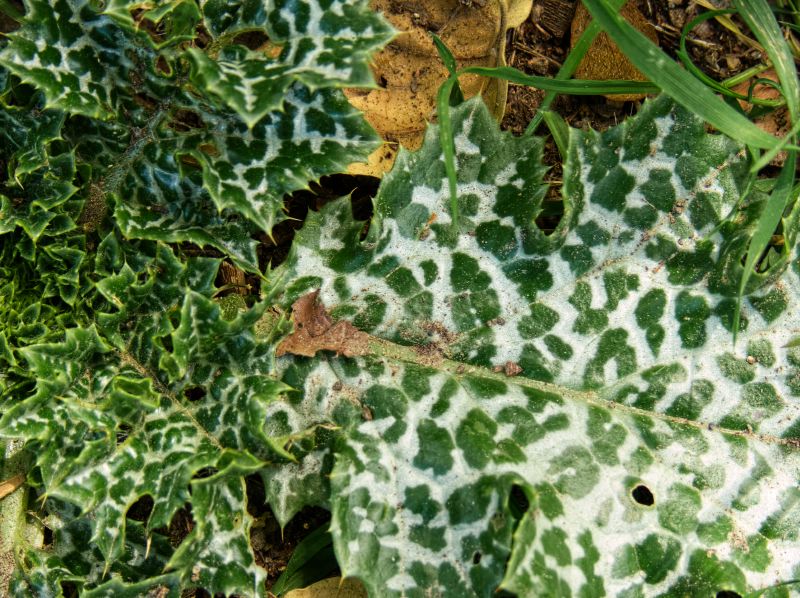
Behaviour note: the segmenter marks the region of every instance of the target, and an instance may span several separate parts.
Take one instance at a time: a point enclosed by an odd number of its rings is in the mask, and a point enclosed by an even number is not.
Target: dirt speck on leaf
[[[318,300],[319,290],[315,290],[297,299],[292,306],[292,317],[295,327],[294,332],[280,343],[276,351],[276,355],[292,354],[311,357],[321,350],[329,350],[349,357],[363,355],[367,352],[369,335],[360,331],[347,321],[334,322],[323,305]]]

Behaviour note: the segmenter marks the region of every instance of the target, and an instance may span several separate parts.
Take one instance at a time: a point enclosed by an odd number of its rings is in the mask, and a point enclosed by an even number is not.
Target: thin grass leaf
[[[450,73],[451,77],[457,76],[457,64],[455,58],[439,36],[431,32],[432,39],[442,61]],[[452,106],[458,105],[464,101],[464,97],[459,84],[456,80],[448,102]]]
[[[569,134],[569,128],[565,120],[557,112],[549,111],[540,111],[545,122],[550,131],[554,141],[562,158],[565,160],[568,154]]]
[[[607,3],[601,0],[583,0],[588,10],[636,67],[678,103],[691,111],[720,131],[748,145],[764,149],[772,149],[780,140],[760,129],[746,118],[721,101],[707,86],[699,81],[673,61],[648,39],[615,13]]]
[[[686,40],[690,32],[700,24],[717,16],[731,14],[737,12],[730,9],[711,11],[700,14],[685,25],[681,33],[679,48],[676,54],[686,69],[712,89],[726,96],[747,101],[752,104],[756,105],[777,107],[785,104],[784,100],[766,100],[753,97],[752,91],[757,82],[753,82],[747,95],[742,95],[731,90],[729,86],[723,85],[707,75],[694,64],[686,48]]]
[[[770,66],[765,64],[761,64],[752,67],[722,81],[721,85],[728,89],[734,87],[740,83],[746,81],[770,68]]]
[[[329,524],[324,524],[305,537],[296,547],[284,571],[271,589],[271,593],[277,596],[281,596],[294,589],[306,587],[328,576],[337,569],[337,564],[333,550],[333,541],[329,529]]]
[[[522,85],[525,85],[548,91],[572,95],[589,95],[642,94],[657,93],[661,90],[655,83],[626,80],[560,80],[526,74],[512,67],[475,67],[466,67],[459,71],[459,75],[472,74],[498,78]]]
[[[437,114],[440,127],[439,131],[448,182],[450,201],[451,218],[453,229],[457,231],[458,213],[457,177],[455,159],[455,147],[450,114],[450,99],[453,88],[458,83],[457,74],[448,78],[439,89],[437,96]]]
[[[569,80],[577,70],[580,63],[596,37],[602,30],[599,24],[592,20],[581,35],[566,58],[554,79],[559,80]],[[524,135],[532,135],[543,121],[543,113],[548,110],[558,95],[556,91],[548,91],[534,116],[525,131]],[[617,10],[624,4],[625,0],[612,0],[611,5]]]
[[[751,239],[739,287],[737,299],[737,308],[734,315],[733,333],[735,342],[740,320],[741,304],[747,284],[754,271],[757,262],[767,247],[778,224],[784,213],[785,207],[793,197],[792,190],[796,165],[796,152],[790,152],[777,179],[775,187],[772,191],[757,224],[756,229]]]
[[[765,0],[736,0],[735,4],[741,16],[754,34],[764,47],[774,67],[782,86],[782,91],[787,103],[792,122],[796,122],[800,116],[800,86],[792,53],[783,36],[780,28],[771,9]]]

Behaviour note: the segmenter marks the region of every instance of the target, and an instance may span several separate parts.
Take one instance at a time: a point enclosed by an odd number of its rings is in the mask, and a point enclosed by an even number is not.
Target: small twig
[[[550,57],[521,42],[515,42],[513,47],[520,50],[525,53],[543,58],[544,59],[559,68],[561,68],[562,64]]]
[[[18,474],[4,481],[0,482],[0,500],[1,500],[15,491],[23,484],[26,478],[25,474]]]

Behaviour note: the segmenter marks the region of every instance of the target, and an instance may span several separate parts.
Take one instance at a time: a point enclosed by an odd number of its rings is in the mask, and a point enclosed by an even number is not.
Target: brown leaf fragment
[[[516,363],[511,361],[507,361],[504,366],[504,372],[506,376],[511,377],[519,375],[523,371],[521,367]]]
[[[323,305],[318,300],[319,290],[315,290],[297,299],[292,306],[292,317],[294,324],[294,332],[283,340],[277,348],[276,355],[292,354],[311,357],[321,350],[329,350],[349,357],[367,354],[370,336],[360,331],[347,321],[334,322]]]
[[[647,79],[629,60],[605,32],[597,36],[582,60],[575,74],[575,78],[594,80],[623,80],[646,81]],[[618,13],[635,28],[646,36],[655,44],[659,43],[657,32],[653,26],[636,7],[636,2],[627,2]],[[571,50],[591,20],[591,16],[586,8],[579,2],[571,26]],[[609,94],[607,98],[618,102],[627,101],[633,101],[643,98],[644,94]]]

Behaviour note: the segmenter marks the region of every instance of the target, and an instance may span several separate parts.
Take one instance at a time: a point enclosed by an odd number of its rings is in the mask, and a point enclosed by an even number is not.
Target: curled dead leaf
[[[367,164],[351,164],[347,171],[353,174],[366,174],[379,177],[391,168],[400,145],[412,150],[420,148],[427,124],[435,115],[436,96],[439,88],[448,75],[431,39],[431,33],[436,33],[452,52],[460,68],[468,66],[504,66],[506,31],[521,24],[530,14],[532,0],[371,0],[371,7],[385,16],[400,33],[388,46],[375,56],[372,69],[379,87],[375,89],[347,89],[345,93],[352,105],[364,112],[366,118],[387,143],[372,154]],[[466,98],[481,93],[495,118],[502,119],[507,97],[507,81],[469,75],[459,78],[463,93]]]
[[[297,299],[292,306],[292,318],[294,325],[294,332],[285,338],[278,346],[276,352],[277,356],[289,354],[312,357],[320,350],[329,350],[348,357],[367,354],[370,337],[346,321],[334,322],[323,304],[318,300],[319,290],[315,290]]]
[[[786,106],[781,106],[755,119],[754,124],[768,133],[777,137],[784,137],[792,127]],[[779,100],[781,95],[777,88],[767,84],[757,83],[752,87],[752,97],[763,100]],[[751,80],[746,80],[731,89],[736,93],[747,96],[750,89]],[[756,76],[760,79],[765,79],[780,83],[775,69],[770,69]],[[783,151],[778,153],[770,163],[773,166],[782,166],[786,159],[787,153]],[[739,100],[740,107],[747,111],[752,109],[753,105],[743,100]]]

